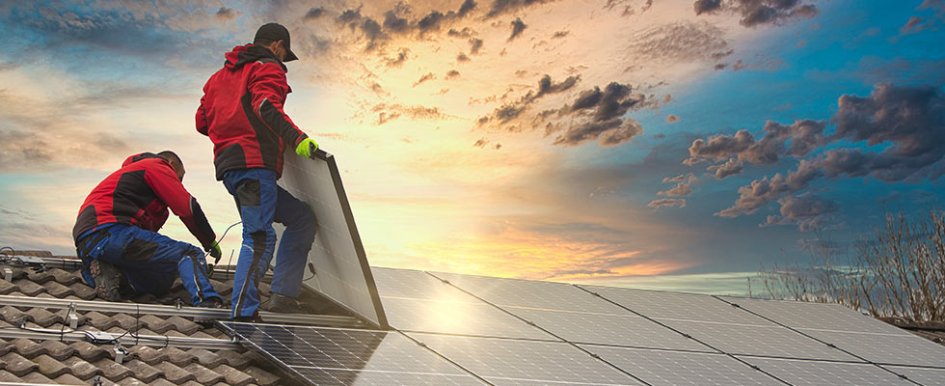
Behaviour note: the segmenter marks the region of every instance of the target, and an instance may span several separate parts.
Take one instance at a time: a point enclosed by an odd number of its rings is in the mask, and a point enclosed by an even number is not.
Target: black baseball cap
[[[289,62],[299,59],[292,51],[290,47],[290,37],[287,28],[280,24],[275,22],[262,25],[257,31],[254,40],[255,41],[262,39],[272,41],[277,41],[281,40],[285,42],[285,46],[287,53],[286,57],[282,62]]]

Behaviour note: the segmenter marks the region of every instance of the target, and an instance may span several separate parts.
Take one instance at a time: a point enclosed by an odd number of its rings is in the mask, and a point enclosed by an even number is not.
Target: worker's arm
[[[262,63],[250,77],[248,87],[252,97],[252,104],[254,111],[260,119],[282,138],[286,146],[290,146],[294,149],[309,136],[299,129],[285,113],[283,108],[286,96],[291,91],[287,83],[285,72],[277,62]]]
[[[216,247],[215,242],[216,236],[206,217],[195,198],[191,196],[179,180],[171,167],[166,165],[161,165],[156,167],[148,168],[145,174],[145,180],[160,200],[167,204],[171,211],[181,219],[188,229],[199,241],[205,250],[210,251]]]
[[[201,97],[200,104],[197,110],[195,118],[196,122],[196,130],[200,133],[204,135],[208,135],[208,129],[209,129],[207,120],[205,103],[206,97],[206,90],[207,88],[205,84],[204,91],[204,95]]]

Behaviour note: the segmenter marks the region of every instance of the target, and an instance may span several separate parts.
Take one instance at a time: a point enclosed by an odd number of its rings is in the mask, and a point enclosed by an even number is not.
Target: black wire
[[[225,238],[227,234],[230,230],[231,229],[237,225],[241,224],[241,220],[237,222],[232,224],[228,227],[225,230],[222,236],[217,240],[216,241],[217,245],[219,245],[221,241]],[[209,255],[210,251],[206,252],[205,257]]]

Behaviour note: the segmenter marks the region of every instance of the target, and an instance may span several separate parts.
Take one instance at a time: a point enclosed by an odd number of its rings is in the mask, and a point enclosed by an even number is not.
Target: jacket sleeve
[[[309,137],[304,132],[300,130],[284,112],[283,108],[286,97],[290,90],[286,79],[285,72],[277,62],[260,63],[250,76],[248,87],[252,97],[252,104],[254,111],[259,117],[264,122],[281,137],[286,145],[291,145],[293,149],[303,140]]]
[[[206,217],[195,198],[191,196],[178,179],[176,175],[168,165],[157,164],[153,167],[146,168],[145,180],[159,199],[165,203],[175,215],[179,217],[189,230],[199,241],[205,250],[209,250],[215,240],[216,236]]]
[[[207,88],[205,84],[204,91],[204,95],[201,97],[200,104],[197,110],[195,118],[196,122],[196,130],[200,133],[204,135],[208,135],[208,129],[209,129],[207,120],[205,103],[206,97],[206,90]]]

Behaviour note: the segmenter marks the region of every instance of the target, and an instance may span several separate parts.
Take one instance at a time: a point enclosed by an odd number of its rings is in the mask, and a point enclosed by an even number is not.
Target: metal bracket
[[[66,320],[69,326],[74,330],[78,328],[79,316],[77,312],[75,303],[70,303],[69,306],[66,317]]]
[[[130,355],[129,351],[122,346],[120,342],[116,341],[114,350],[115,352],[115,362],[120,365],[123,364],[124,360]]]
[[[13,270],[11,267],[7,266],[3,266],[2,271],[4,280],[9,281],[7,282],[12,282],[13,278]]]

